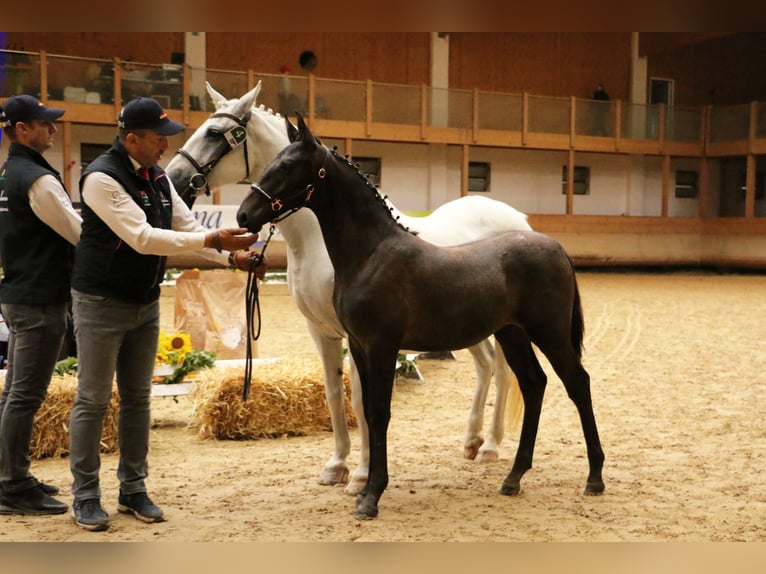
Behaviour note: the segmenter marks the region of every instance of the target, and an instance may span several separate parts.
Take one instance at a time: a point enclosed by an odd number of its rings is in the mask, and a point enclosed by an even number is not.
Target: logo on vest
[[[143,205],[146,206],[150,206],[151,204],[150,198],[149,198],[147,194],[144,190],[140,190],[139,193],[143,201]]]

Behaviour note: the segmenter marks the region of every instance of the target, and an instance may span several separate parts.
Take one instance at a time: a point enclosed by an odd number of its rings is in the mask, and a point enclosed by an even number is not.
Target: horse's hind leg
[[[501,347],[507,361],[516,375],[524,401],[524,414],[518,448],[512,469],[503,482],[500,492],[505,495],[515,495],[521,491],[520,482],[525,472],[531,468],[543,398],[547,382],[547,378],[536,357],[528,337],[519,327],[509,326],[494,334]]]
[[[548,359],[551,365],[564,384],[568,395],[577,408],[584,434],[589,462],[589,473],[584,494],[589,495],[598,495],[604,491],[604,483],[602,477],[602,471],[604,460],[604,455],[601,445],[592,406],[590,386],[590,377],[575,352],[570,346],[544,340],[539,341],[535,342]]]
[[[468,349],[473,358],[477,378],[470,412],[467,425],[464,443],[464,457],[470,459],[476,459],[480,462],[497,460],[497,444],[494,435],[486,444],[481,434],[485,408],[490,384],[493,373],[495,358],[493,347],[489,340],[486,339]],[[490,432],[497,431],[493,427]]]

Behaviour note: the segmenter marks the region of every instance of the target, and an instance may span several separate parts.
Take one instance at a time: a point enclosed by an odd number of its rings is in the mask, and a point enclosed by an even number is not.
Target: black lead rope
[[[252,378],[252,364],[253,356],[252,343],[259,338],[261,330],[261,318],[258,283],[256,273],[256,269],[263,261],[265,251],[274,233],[276,226],[271,224],[269,230],[269,234],[260,253],[251,259],[248,274],[245,297],[246,313],[246,328],[247,332],[246,343],[246,357],[243,392],[243,402],[248,399]]]

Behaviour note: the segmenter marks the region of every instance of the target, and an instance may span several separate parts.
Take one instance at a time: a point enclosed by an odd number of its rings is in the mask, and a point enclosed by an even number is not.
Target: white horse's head
[[[256,99],[261,89],[261,81],[254,88],[239,98],[228,100],[206,81],[206,87],[216,110],[189,138],[169,164],[166,171],[173,184],[186,203],[191,206],[200,193],[209,193],[211,188],[246,180],[259,178],[262,171],[281,149],[288,144],[284,121],[279,115],[256,105]]]

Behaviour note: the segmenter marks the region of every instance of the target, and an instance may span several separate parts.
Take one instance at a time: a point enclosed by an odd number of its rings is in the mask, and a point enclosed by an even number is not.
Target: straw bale
[[[319,430],[332,430],[325,394],[323,370],[319,360],[296,358],[258,365],[254,368],[248,400],[243,403],[244,367],[214,368],[201,371],[197,385],[193,393],[193,420],[190,426],[196,430],[201,437],[208,438],[239,440],[288,436],[301,436]],[[350,379],[346,368],[343,374],[346,417],[350,426],[357,425],[350,402]]]
[[[62,457],[69,454],[69,422],[71,410],[76,396],[77,380],[74,375],[52,377],[46,397],[36,415],[32,438],[30,446],[30,455],[34,460],[46,457]],[[107,453],[115,451],[117,447],[117,415],[119,407],[119,397],[115,387],[112,392],[112,397],[105,415],[101,446],[101,452]]]

